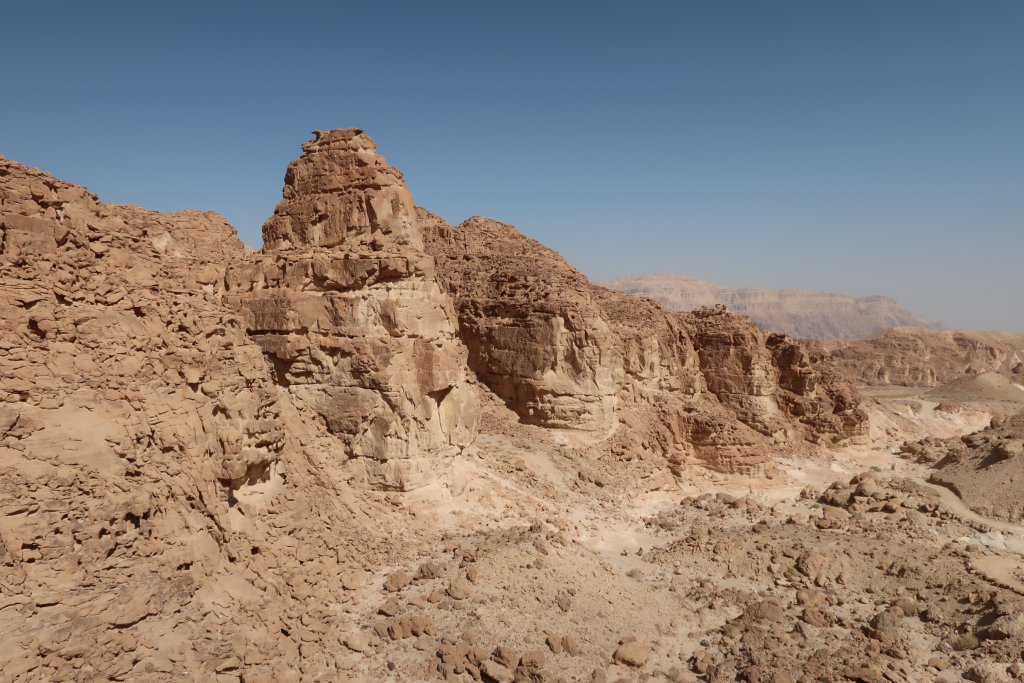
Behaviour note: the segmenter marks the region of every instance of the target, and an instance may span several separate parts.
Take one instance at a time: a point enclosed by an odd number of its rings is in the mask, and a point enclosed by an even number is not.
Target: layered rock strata
[[[450,300],[435,279],[433,259],[422,251],[422,239],[410,194],[399,171],[387,165],[368,136],[355,128],[320,133],[303,147],[303,155],[288,167],[282,201],[264,227],[264,251],[227,273],[227,303],[242,312],[247,332],[273,363],[275,378],[297,402],[319,415],[346,455],[354,459],[358,477],[374,488],[409,490],[432,482],[475,436],[478,403],[466,371],[467,351],[456,335],[456,319]]]
[[[1024,334],[959,330],[933,330],[921,328],[896,328],[861,340],[846,342],[832,342],[824,346],[830,353],[830,362],[858,383],[879,386],[936,386],[954,381],[964,376],[995,372],[1018,383],[1024,383]]]

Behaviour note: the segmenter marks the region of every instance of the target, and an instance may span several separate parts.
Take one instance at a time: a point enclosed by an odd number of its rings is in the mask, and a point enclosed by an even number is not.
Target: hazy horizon
[[[408,1],[376,6],[230,4],[11,6],[0,34],[17,63],[6,73],[7,106],[0,108],[0,154],[87,187],[105,200],[165,211],[189,208],[221,212],[252,247],[261,245],[260,226],[278,202],[285,167],[314,128],[359,127],[370,133],[389,162],[403,170],[416,202],[455,224],[476,213],[507,222],[559,252],[596,282],[645,273],[679,273],[733,287],[784,288],[891,297],[910,311],[948,327],[1024,332],[1024,269],[1024,40],[1024,5],[1016,2],[817,3],[809,1],[772,3],[582,4],[523,3],[502,8],[450,2],[439,9]]]

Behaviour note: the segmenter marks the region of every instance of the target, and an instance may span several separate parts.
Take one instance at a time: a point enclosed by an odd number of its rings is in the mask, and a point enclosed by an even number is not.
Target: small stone
[[[520,659],[519,666],[531,669],[539,669],[543,667],[545,659],[545,653],[541,650],[535,650],[537,649],[525,652]]]
[[[388,575],[384,583],[384,589],[389,592],[395,592],[399,591],[411,582],[411,578],[407,572],[401,570]]]
[[[499,662],[492,660],[487,660],[481,663],[480,671],[491,680],[501,683],[511,683],[514,679],[514,675],[511,669]]]
[[[497,646],[493,652],[491,658],[507,667],[511,669],[515,667],[519,662],[520,658],[517,652],[505,646]]]
[[[366,586],[366,577],[364,572],[348,571],[342,573],[340,577],[343,587],[347,590],[356,590]]]
[[[916,616],[922,611],[918,602],[910,598],[904,596],[893,601],[892,605],[900,609],[905,616],[912,617]]]
[[[1004,639],[1013,638],[1024,639],[1024,613],[1017,613],[998,617],[987,629],[986,634],[989,638],[998,639]]]
[[[650,655],[650,646],[644,643],[635,641],[631,642],[625,642],[616,649],[613,655],[613,660],[618,663],[633,667],[641,667],[647,662]]]
[[[459,600],[463,600],[469,597],[471,593],[471,586],[467,580],[460,578],[455,578],[451,580],[447,589],[447,593],[452,599]]]
[[[344,644],[350,649],[356,652],[363,652],[369,648],[371,640],[370,633],[363,631],[356,634],[348,636],[344,641]]]
[[[378,613],[387,616],[394,616],[398,613],[400,609],[398,601],[393,598],[388,600],[378,608]]]

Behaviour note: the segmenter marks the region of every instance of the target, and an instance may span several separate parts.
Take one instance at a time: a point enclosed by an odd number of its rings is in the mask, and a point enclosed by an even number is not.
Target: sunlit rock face
[[[452,303],[435,278],[433,258],[424,253],[412,198],[399,171],[387,165],[366,133],[354,128],[320,132],[303,146],[303,155],[288,166],[282,200],[264,227],[265,250],[227,273],[228,299],[243,313],[248,332],[273,363],[275,377],[300,404],[317,413],[353,462],[357,477],[374,488],[408,490],[435,481],[464,447],[473,441],[478,417],[477,396],[467,377],[467,351],[456,335],[456,319]]]
[[[436,259],[439,278],[455,302],[462,339],[468,348],[470,369],[526,423],[560,430],[579,440],[601,443],[614,454],[643,454],[666,459],[674,471],[691,462],[725,472],[758,474],[772,470],[774,452],[806,449],[817,443],[831,443],[861,434],[864,420],[851,385],[828,369],[798,342],[760,332],[750,320],[716,307],[683,314],[669,312],[651,300],[630,296],[594,285],[556,253],[507,224],[474,216],[456,227],[419,208],[426,250]]]
[[[374,252],[406,246],[421,254],[422,241],[410,193],[399,170],[388,165],[369,136],[359,129],[339,129],[326,132],[317,131],[313,140],[303,144],[303,155],[291,163],[286,172],[283,198],[263,229],[266,250],[279,250],[291,247],[322,247],[343,249],[347,254],[361,248]]]
[[[513,226],[476,216],[455,227],[420,209],[428,249],[438,260],[439,276],[456,302],[463,340],[469,349],[470,367],[525,423],[603,438],[617,428],[618,395],[623,381],[623,364],[611,330],[591,294],[590,282],[556,253],[519,233]]]

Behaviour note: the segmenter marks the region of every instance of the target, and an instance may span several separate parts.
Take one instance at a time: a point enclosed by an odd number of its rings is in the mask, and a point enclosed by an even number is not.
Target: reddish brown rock
[[[469,348],[471,367],[525,423],[585,433],[593,440],[607,439],[610,449],[626,454],[655,453],[676,470],[688,461],[731,472],[756,472],[770,469],[769,453],[773,447],[801,448],[808,443],[841,441],[862,432],[865,420],[852,387],[797,342],[760,332],[749,320],[714,308],[687,314],[671,314],[653,302],[594,286],[558,255],[503,223],[475,217],[456,228],[420,209],[426,248],[437,260],[439,277],[456,303],[460,334]]]

